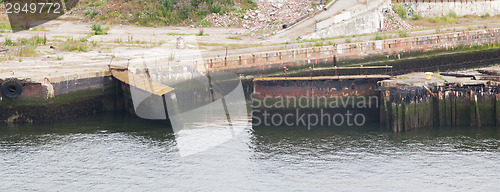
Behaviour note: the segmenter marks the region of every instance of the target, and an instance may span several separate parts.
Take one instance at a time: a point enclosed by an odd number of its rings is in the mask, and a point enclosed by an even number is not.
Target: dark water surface
[[[176,141],[176,136],[168,125],[124,116],[105,115],[101,116],[80,118],[43,126],[9,125],[0,125],[0,191],[198,191],[350,191],[500,191],[500,128],[437,128],[398,134],[379,130],[377,126],[368,126],[361,128],[314,128],[310,130],[300,127],[262,128],[247,130],[221,145],[189,156],[180,156]]]

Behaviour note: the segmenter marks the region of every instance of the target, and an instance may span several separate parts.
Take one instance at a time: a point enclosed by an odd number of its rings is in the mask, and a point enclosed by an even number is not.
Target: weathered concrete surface
[[[401,3],[408,10],[410,14],[417,14],[424,17],[432,17],[446,15],[451,11],[455,12],[459,16],[472,15],[483,16],[487,14],[492,16],[500,14],[500,0],[493,0],[481,1],[475,0],[463,1],[443,0],[445,1],[432,2],[419,0],[415,1],[403,0],[392,1],[395,2]]]
[[[6,98],[0,95],[0,122],[17,123],[49,123],[59,119],[65,119],[73,117],[87,115],[109,111],[118,111],[122,109],[121,104],[115,101],[115,96],[119,90],[116,88],[118,83],[111,78],[107,72],[92,74],[81,74],[77,76],[46,79],[41,82],[33,82],[28,79],[21,79],[23,90],[22,94],[16,98]]]
[[[315,32],[316,27],[315,27],[318,22],[324,21],[329,19],[333,16],[344,13],[343,16],[339,16],[337,19],[347,20],[352,17],[354,13],[358,14],[360,12],[356,9],[360,7],[354,5],[362,5],[367,2],[363,0],[334,0],[331,4],[326,11],[318,13],[318,14],[310,17],[299,22],[291,27],[277,33],[272,39],[281,39],[285,38],[289,40],[294,40],[298,37],[301,37],[308,34]]]
[[[304,39],[316,39],[341,36],[348,36],[361,34],[378,32],[383,27],[384,17],[383,12],[390,8],[390,1],[386,0],[378,0],[374,1],[368,1],[361,4],[358,4],[350,8],[349,11],[345,11],[340,14],[319,22],[315,26],[314,32],[302,35]]]

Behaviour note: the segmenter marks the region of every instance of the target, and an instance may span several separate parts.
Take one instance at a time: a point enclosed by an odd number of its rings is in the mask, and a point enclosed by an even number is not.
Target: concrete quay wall
[[[73,76],[68,76],[53,78],[47,78],[40,82],[32,82],[28,79],[18,79],[22,86],[22,92],[20,96],[16,98],[7,98],[0,92],[0,118],[0,122],[15,123],[49,123],[56,120],[99,113],[106,111],[115,111],[121,108],[120,103],[116,102],[114,97],[119,90],[117,82],[110,76],[109,72],[99,72],[90,74],[77,74]],[[8,78],[0,79],[0,84],[7,80]]]

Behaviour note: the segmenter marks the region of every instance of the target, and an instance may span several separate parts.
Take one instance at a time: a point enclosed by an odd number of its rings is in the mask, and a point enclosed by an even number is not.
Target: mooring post
[[[337,60],[336,55],[333,55],[333,60],[335,68],[337,65]]]

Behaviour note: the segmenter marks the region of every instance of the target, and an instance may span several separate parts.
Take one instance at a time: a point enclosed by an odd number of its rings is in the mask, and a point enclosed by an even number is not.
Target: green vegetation
[[[421,15],[417,14],[415,14],[414,16],[413,14],[412,20],[420,20],[422,18]]]
[[[93,44],[94,43],[89,43],[86,38],[76,39],[72,38],[68,38],[66,41],[62,42],[60,46],[64,51],[77,52],[87,52],[89,49]]]
[[[199,36],[209,36],[209,34],[204,32],[204,30],[203,29],[199,29],[201,30],[197,33],[180,33],[170,32],[165,35],[174,36],[196,36],[194,35]]]
[[[92,34],[95,35],[103,35],[107,34],[107,32],[109,29],[109,27],[105,27],[103,26],[99,23],[95,23],[91,26]]]
[[[170,32],[168,33],[167,34],[167,35],[172,36],[189,36],[194,35],[196,34],[188,33],[178,33]]]
[[[451,11],[447,14],[449,15],[435,17],[431,18],[429,18],[429,21],[432,23],[437,23],[445,25],[450,24],[456,23],[458,17],[456,13],[452,11]]]
[[[15,55],[19,57],[29,57],[36,56],[37,54],[36,49],[35,51],[36,46],[30,44],[21,47],[15,51]],[[23,59],[20,59],[20,63],[22,60]]]
[[[402,6],[402,5],[398,3],[394,3],[392,6],[393,11],[402,19],[407,19],[408,14],[408,10]]]
[[[398,32],[399,37],[404,38],[409,36],[409,33],[410,32],[401,30],[399,31]]]
[[[347,38],[346,40],[345,38],[345,43],[351,43],[351,39]]]
[[[198,25],[199,26],[204,27],[208,27],[212,26],[212,23],[211,22],[206,20],[203,20],[199,22]]]
[[[378,32],[375,37],[375,40],[383,40],[384,38],[385,37],[381,36]]]
[[[483,19],[489,18],[490,16],[490,14],[488,13],[480,17]]]
[[[6,31],[12,30],[10,24],[6,22],[0,22],[0,33]]]
[[[255,9],[257,5],[255,0],[148,0],[134,1],[112,0],[81,0],[78,8],[89,20],[113,23],[117,23],[132,24],[138,26],[150,26],[155,27],[159,26],[181,24],[181,25],[194,24],[203,19],[207,15],[213,13],[222,14],[233,11],[244,12],[249,9]],[[197,24],[207,27],[212,24],[208,22],[201,22]]]
[[[4,46],[25,46],[29,45],[35,47],[36,47],[40,45],[44,45],[47,43],[47,39],[45,35],[43,36],[37,36],[39,35],[28,38],[20,38],[15,41],[11,39],[8,37],[5,38]]]
[[[204,30],[202,29],[200,29],[197,35],[198,36],[206,36],[209,34],[205,34]]]
[[[227,39],[240,40],[242,40],[242,38],[238,36],[230,36],[228,37],[227,38]]]

